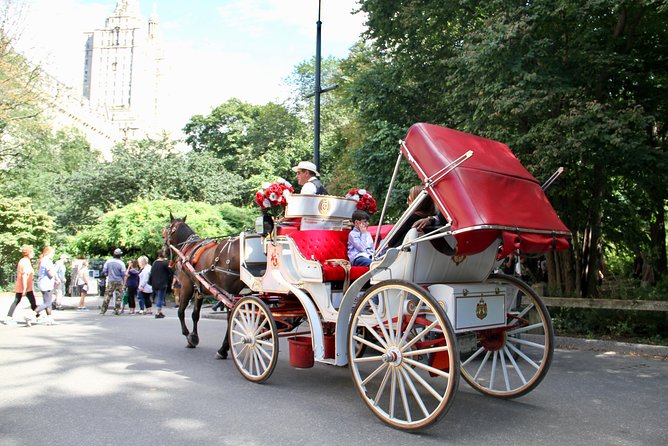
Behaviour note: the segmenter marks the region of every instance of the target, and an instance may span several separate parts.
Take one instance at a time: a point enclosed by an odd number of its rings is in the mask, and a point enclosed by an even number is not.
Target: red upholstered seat
[[[329,263],[326,261],[338,259],[348,260],[347,251],[348,230],[341,231],[329,230],[310,230],[306,231],[298,231],[294,232],[289,235],[295,242],[300,252],[306,259],[319,261],[322,267],[324,281],[343,281],[345,278],[345,271],[343,267]],[[350,272],[350,281],[355,280],[368,271],[369,267],[353,266]]]

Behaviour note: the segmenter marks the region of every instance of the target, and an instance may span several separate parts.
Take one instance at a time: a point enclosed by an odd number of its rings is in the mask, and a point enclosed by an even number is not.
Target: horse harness
[[[210,267],[200,270],[196,270],[195,267],[201,257],[205,252],[214,247],[221,244],[215,239],[201,239],[194,234],[183,242],[179,244],[179,249],[171,243],[171,236],[176,230],[176,226],[169,229],[169,236],[167,239],[169,249],[179,257],[177,264],[177,270],[183,271],[190,276],[196,289],[196,298],[201,298],[202,292],[202,287],[231,307],[235,296],[224,290],[218,287],[203,276],[209,272],[217,272],[234,276],[240,276],[240,273],[229,268],[230,261],[231,244],[239,238],[226,239],[225,243],[221,245]],[[219,259],[225,250],[227,255],[225,268],[218,266]]]

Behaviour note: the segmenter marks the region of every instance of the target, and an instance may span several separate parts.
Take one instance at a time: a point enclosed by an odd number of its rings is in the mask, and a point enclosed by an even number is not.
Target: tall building
[[[88,33],[85,49],[83,96],[90,101],[91,106],[104,108],[111,125],[119,130],[126,139],[136,139],[154,135],[161,130],[160,119],[160,96],[161,66],[163,58],[158,20],[155,9],[148,20],[140,14],[139,0],[117,0],[114,12],[106,19],[104,27]]]

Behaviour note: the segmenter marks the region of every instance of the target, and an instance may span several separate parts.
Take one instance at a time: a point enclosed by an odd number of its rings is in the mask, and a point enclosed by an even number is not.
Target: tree
[[[56,194],[66,200],[66,206],[59,215],[58,222],[72,233],[78,228],[96,223],[101,216],[110,210],[127,205],[139,199],[159,200],[168,198],[183,201],[203,201],[213,204],[228,202],[241,203],[241,196],[240,186],[242,181],[241,177],[228,171],[220,160],[208,154],[190,153],[182,154],[175,151],[173,142],[166,139],[156,140],[146,139],[117,146],[113,151],[111,161],[88,161],[82,164],[64,181],[58,182],[55,186]]]
[[[38,253],[42,247],[50,244],[54,233],[54,221],[50,216],[33,208],[31,201],[26,198],[18,198],[10,199],[0,196],[0,266],[0,283],[4,283],[6,274],[10,271],[21,256],[20,247],[25,244],[32,245]]]
[[[666,176],[658,173],[666,169],[666,101],[665,86],[668,30],[665,26],[668,10],[663,2],[649,0],[632,3],[617,1],[575,2],[571,1],[518,3],[501,0],[484,2],[417,0],[390,2],[363,0],[361,9],[368,13],[369,44],[350,56],[348,72],[360,73],[348,88],[370,140],[387,140],[371,136],[387,129],[405,128],[420,120],[448,126],[506,142],[537,177],[546,177],[562,164],[568,170],[563,179],[549,193],[555,207],[573,232],[575,270],[561,290],[586,295],[596,294],[599,244],[609,239],[628,245],[630,239],[640,239],[642,227],[655,226],[652,242],[665,258],[665,236]],[[638,213],[633,208],[647,204],[649,211],[644,225],[636,225]],[[366,153],[388,151],[383,146],[364,147]],[[606,220],[608,214],[620,218],[616,221]]]
[[[33,119],[40,114],[39,103],[40,98],[39,85],[41,73],[40,68],[32,65],[21,55],[14,50],[13,43],[18,39],[22,13],[22,5],[12,0],[1,0],[0,5],[0,166],[4,169],[20,162],[22,153],[21,149],[26,131],[33,123]]]
[[[185,202],[173,200],[148,200],[142,199],[128,205],[104,214],[96,224],[79,232],[72,240],[69,248],[71,252],[83,256],[107,256],[117,247],[121,247],[128,256],[146,255],[152,259],[164,244],[161,232],[168,225],[170,212],[176,216],[187,217],[187,222],[197,234],[204,238],[209,237],[214,238],[238,235],[241,231],[252,227],[255,215],[254,211],[238,208],[226,203],[216,206],[199,202]]]
[[[321,62],[321,88],[334,88],[321,95],[320,142],[320,154],[322,179],[330,193],[344,195],[350,188],[362,186],[361,179],[357,174],[358,168],[346,150],[346,146],[359,141],[359,132],[354,119],[354,111],[344,97],[344,90],[336,87],[346,84],[347,79],[341,70],[341,60],[328,56]],[[297,65],[287,80],[293,91],[288,107],[304,122],[310,133],[314,135],[314,121],[315,57]],[[305,159],[312,159],[313,136],[307,138],[310,145]]]
[[[272,103],[260,106],[253,105],[232,99],[217,107],[207,116],[197,115],[192,117],[190,121],[184,128],[187,142],[196,153],[210,153],[221,159],[227,170],[243,177],[246,181],[243,187],[244,203],[252,202],[254,190],[264,181],[272,181],[275,177],[292,178],[291,167],[304,157],[307,149],[305,127],[303,123],[283,106]]]

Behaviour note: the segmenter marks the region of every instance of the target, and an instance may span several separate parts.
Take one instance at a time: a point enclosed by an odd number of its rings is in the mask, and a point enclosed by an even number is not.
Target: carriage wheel
[[[361,397],[374,414],[385,423],[395,428],[411,431],[428,427],[440,419],[451,406],[459,381],[458,351],[453,330],[444,311],[426,291],[414,284],[398,280],[389,280],[380,283],[369,289],[354,309],[348,335],[348,354],[353,380]],[[366,354],[360,357],[354,357],[359,343],[366,345]],[[367,332],[368,336],[359,336],[362,328]]]
[[[547,309],[537,294],[524,282],[512,276],[492,274],[485,283],[498,285],[506,291],[506,326],[501,328],[467,333],[460,336],[461,372],[465,380],[475,389],[482,393],[501,398],[513,398],[521,396],[531,391],[542,381],[548,370],[553,356],[554,334],[550,317]]]
[[[232,309],[229,320],[229,326],[230,348],[235,365],[241,374],[247,379],[254,382],[260,383],[268,379],[277,364],[278,354],[278,336],[276,324],[267,305],[261,300],[252,296],[241,298]]]
[[[355,345],[355,350],[354,348],[355,356],[353,357],[357,358],[361,357],[365,354],[366,350],[366,344],[358,341],[354,341]],[[370,336],[371,336],[366,328],[362,327],[358,327],[357,331],[357,335],[360,337],[368,340]]]

